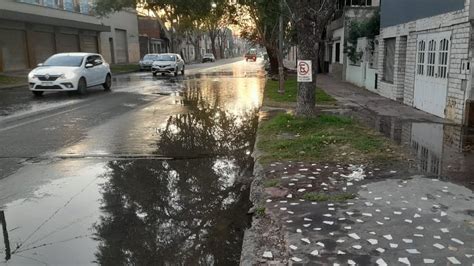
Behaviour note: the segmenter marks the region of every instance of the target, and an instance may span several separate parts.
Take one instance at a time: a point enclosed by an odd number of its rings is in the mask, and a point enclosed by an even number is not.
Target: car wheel
[[[103,85],[105,91],[110,91],[112,84],[111,75],[109,74],[107,74],[105,82]]]
[[[184,77],[185,73],[185,68],[184,65],[181,71],[181,73]]]
[[[178,70],[177,67],[174,73],[174,76],[177,77],[178,75]]]
[[[87,86],[85,78],[81,78],[78,83],[78,87],[77,92],[81,95],[85,95],[87,92]]]
[[[166,73],[161,73],[162,76],[166,75],[164,74]]]
[[[34,91],[31,93],[33,93],[35,97],[39,97],[43,96],[44,92],[42,91]]]
[[[157,72],[152,72],[153,76],[156,76],[157,74]]]

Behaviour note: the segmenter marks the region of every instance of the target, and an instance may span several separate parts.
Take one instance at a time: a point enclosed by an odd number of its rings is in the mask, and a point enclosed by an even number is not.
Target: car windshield
[[[156,61],[176,61],[176,56],[172,55],[159,55],[158,57],[157,55]]]
[[[213,54],[205,54],[204,57],[213,57]]]
[[[55,56],[51,57],[45,61],[43,65],[46,66],[54,66],[73,67],[77,67],[82,65],[83,60],[84,56],[82,56],[81,56],[59,55],[61,56]]]
[[[143,59],[144,60],[158,60],[156,59],[160,56],[156,55],[145,55]]]

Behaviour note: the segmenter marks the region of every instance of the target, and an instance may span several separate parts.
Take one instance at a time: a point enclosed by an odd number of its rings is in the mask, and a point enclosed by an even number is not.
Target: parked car
[[[160,73],[163,75],[168,74],[174,74],[176,77],[179,73],[180,71],[183,76],[185,73],[185,63],[184,61],[179,54],[173,54],[167,53],[169,54],[160,54],[157,58],[152,65],[152,72],[154,76],[155,76]]]
[[[140,70],[140,71],[149,70],[151,70],[153,62],[156,60],[159,55],[160,54],[146,54],[140,62],[139,60]]]
[[[215,56],[213,55],[215,54],[204,54],[203,58],[202,59],[202,63],[211,62],[215,62],[216,60]]]
[[[103,58],[100,54],[90,53],[60,53],[49,57],[44,63],[40,64],[28,74],[29,89],[36,96],[42,96],[45,91],[76,91],[82,94],[86,93],[88,87],[102,85],[105,90],[110,90],[112,84],[111,73],[109,64],[105,62]]]
[[[257,53],[256,49],[250,49],[250,51],[246,53],[245,58],[247,62],[250,61],[256,62],[257,60]]]

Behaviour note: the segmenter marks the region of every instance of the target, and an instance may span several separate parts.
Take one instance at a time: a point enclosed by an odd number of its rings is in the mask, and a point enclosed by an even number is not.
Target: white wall
[[[138,19],[136,11],[122,11],[110,15],[102,20],[103,24],[111,27],[111,32],[105,32],[100,34],[100,50],[106,61],[112,62],[112,58],[109,41],[109,38],[113,38],[115,41],[115,29],[125,30],[127,35],[128,57],[129,63],[137,63],[140,59],[139,35],[138,28]]]

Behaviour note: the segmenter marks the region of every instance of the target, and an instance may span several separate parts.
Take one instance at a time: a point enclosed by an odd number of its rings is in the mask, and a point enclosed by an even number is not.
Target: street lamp
[[[212,1],[211,6],[214,10],[217,6],[218,5],[214,2],[213,3]]]

